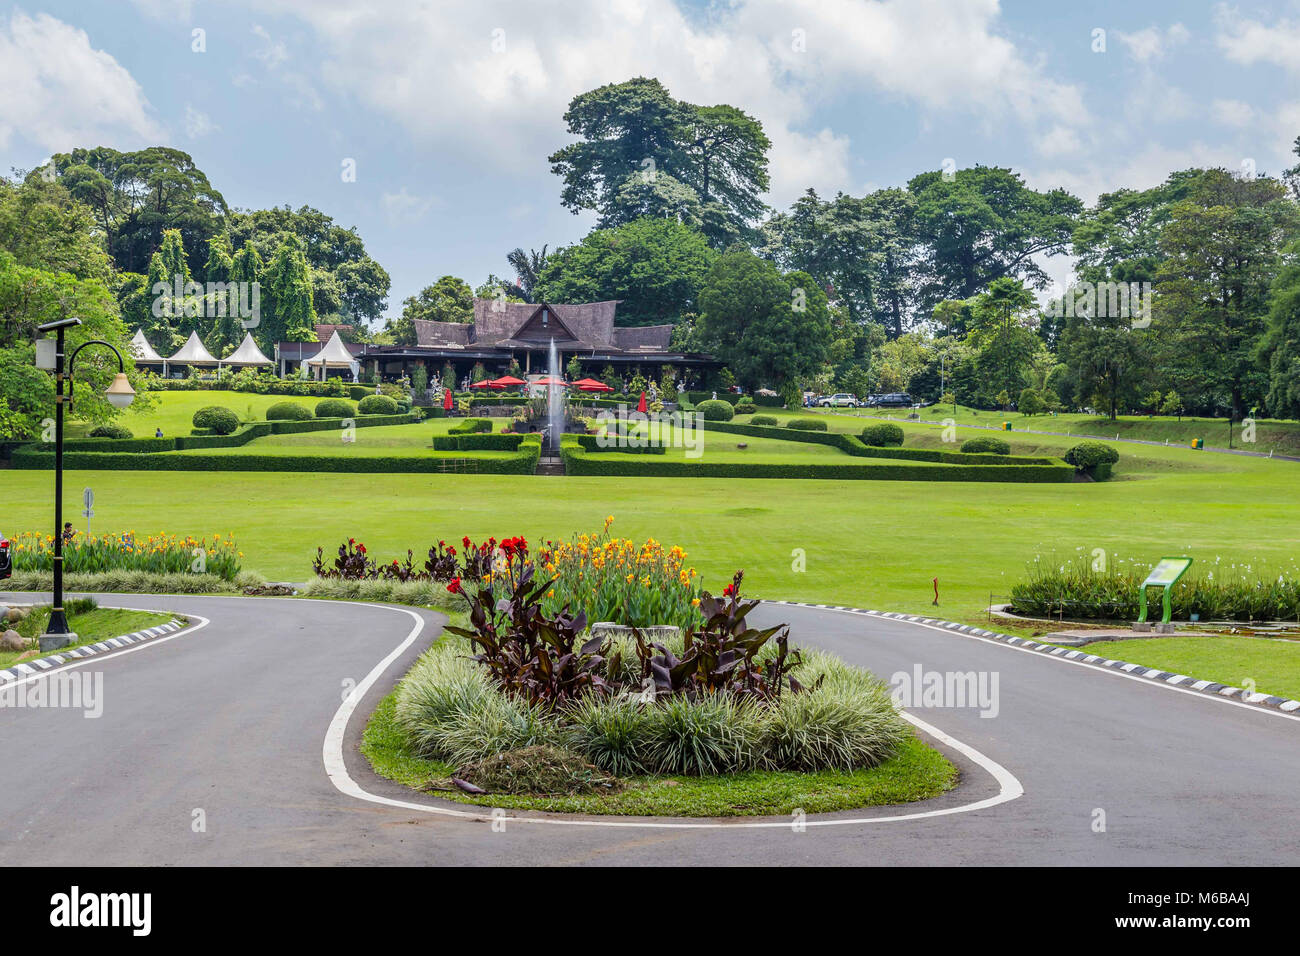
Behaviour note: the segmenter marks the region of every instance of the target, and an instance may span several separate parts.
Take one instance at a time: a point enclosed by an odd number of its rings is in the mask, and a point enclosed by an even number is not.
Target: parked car
[[[850,394],[844,393],[839,393],[828,396],[823,396],[818,399],[816,404],[820,407],[857,407],[858,403],[856,397]]]
[[[6,579],[11,577],[12,568],[11,547],[11,542],[0,534],[0,580]]]
[[[912,407],[913,401],[908,393],[887,393],[871,396],[865,403],[867,407]]]

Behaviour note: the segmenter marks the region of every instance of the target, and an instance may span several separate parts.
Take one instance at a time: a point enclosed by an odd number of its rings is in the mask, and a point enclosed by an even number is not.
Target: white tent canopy
[[[232,366],[269,366],[275,364],[263,354],[257,346],[250,333],[246,332],[244,339],[236,350],[228,356],[221,360],[221,364]]]
[[[349,351],[339,332],[336,330],[321,350],[314,356],[305,360],[304,364],[317,373],[317,378],[324,378],[328,368],[347,368],[352,372],[353,380],[357,380],[360,364]]]
[[[169,364],[194,365],[215,365],[219,364],[217,359],[212,356],[205,347],[195,332],[191,332],[190,337],[178,352],[166,360]]]
[[[137,362],[148,363],[161,363],[165,360],[156,352],[144,336],[142,329],[138,328],[129,344],[130,350]]]

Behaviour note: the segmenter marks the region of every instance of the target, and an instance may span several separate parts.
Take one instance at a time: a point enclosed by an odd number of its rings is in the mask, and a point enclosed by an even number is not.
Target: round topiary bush
[[[729,421],[734,417],[735,411],[731,404],[722,400],[708,399],[696,405],[696,411],[700,413],[706,421]]]
[[[866,426],[860,436],[863,443],[869,446],[882,447],[895,447],[903,445],[905,436],[900,426],[887,422]]]
[[[192,424],[197,429],[204,429],[219,435],[227,435],[233,433],[240,425],[238,417],[232,410],[218,406],[207,406],[196,411],[192,418]]]
[[[396,414],[399,409],[399,403],[389,396],[376,394],[363,398],[356,407],[361,415],[387,415]]]
[[[115,424],[104,424],[96,427],[89,432],[89,437],[94,438],[119,439],[129,439],[133,437],[133,433],[127,428],[123,426]]]
[[[1011,454],[1011,447],[1007,441],[990,436],[979,436],[966,440],[960,447],[960,452],[970,454],[986,454],[1007,455]]]
[[[775,426],[778,424],[778,420],[773,416],[769,415],[756,415],[751,419],[750,424],[754,425]]]
[[[356,409],[350,401],[343,399],[325,399],[315,405],[315,414],[317,418],[352,418],[356,413]]]
[[[746,400],[742,400],[734,405],[734,413],[738,415],[752,415],[757,411],[757,407],[753,402]]]
[[[1066,462],[1073,465],[1080,470],[1084,470],[1105,464],[1116,464],[1119,460],[1119,454],[1117,450],[1110,446],[1098,441],[1084,441],[1069,449],[1063,457]]]
[[[311,409],[301,404],[287,401],[273,404],[266,409],[265,416],[267,420],[304,421],[314,418],[314,414]]]
[[[825,420],[813,418],[795,418],[786,423],[786,427],[792,429],[810,431],[828,431],[828,426]]]

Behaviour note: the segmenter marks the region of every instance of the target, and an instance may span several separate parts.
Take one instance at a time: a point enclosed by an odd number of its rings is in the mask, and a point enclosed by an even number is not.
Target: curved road
[[[0,865],[223,864],[921,864],[1292,864],[1300,847],[1294,795],[1300,791],[1297,720],[1260,708],[1229,703],[1001,644],[909,623],[823,609],[768,605],[754,613],[765,622],[789,621],[798,643],[819,645],[886,678],[897,671],[972,671],[998,675],[998,714],[982,718],[976,708],[913,708],[913,715],[977,752],[973,759],[941,743],[964,775],[958,790],[926,803],[809,818],[809,823],[865,818],[868,822],[793,828],[724,825],[712,827],[608,826],[620,818],[588,818],[600,826],[507,822],[500,833],[468,807],[424,796],[374,776],[356,749],[366,715],[437,634],[442,618],[417,609],[290,599],[103,595],[101,603],[165,609],[207,618],[206,626],[81,663],[78,669],[103,675],[103,716],[87,720],[80,710],[0,707],[0,789],[7,823],[0,829]],[[374,679],[350,707],[343,698],[369,675]],[[332,745],[341,751],[344,767],[325,768]],[[996,764],[1015,778],[998,780],[987,768]]]

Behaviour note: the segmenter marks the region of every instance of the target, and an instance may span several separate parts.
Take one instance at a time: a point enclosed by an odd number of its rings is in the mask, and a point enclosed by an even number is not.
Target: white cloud
[[[525,174],[535,173],[538,159],[567,142],[560,118],[572,96],[600,85],[642,75],[659,77],[675,97],[703,104],[732,102],[759,118],[773,142],[771,203],[783,206],[810,185],[825,191],[854,188],[847,137],[824,129],[815,112],[835,97],[887,97],[942,118],[958,111],[1003,126],[1012,122],[1032,133],[1044,125],[1085,125],[1089,120],[1078,87],[1054,79],[1043,64],[999,33],[999,3],[995,0],[745,0],[713,8],[707,18],[685,15],[674,0],[573,0],[560,18],[545,4],[522,5],[501,0],[446,0],[436,6],[340,0],[265,0],[258,10],[298,18],[316,33],[319,82],[397,120],[420,139],[459,152],[460,157]]]
[[[220,129],[207,114],[197,109],[191,105],[187,103],[184,114],[184,126],[187,137],[191,139],[198,139]]]
[[[125,68],[106,52],[92,48],[87,33],[44,13],[32,17],[17,11],[6,21],[0,20],[0,128],[0,146],[7,146],[16,130],[29,142],[52,152],[88,145],[136,147],[164,138],[140,87]]]
[[[1173,47],[1186,42],[1190,36],[1190,32],[1180,23],[1176,23],[1164,30],[1154,26],[1133,32],[1115,31],[1118,38],[1127,49],[1131,57],[1141,63],[1147,63],[1163,58]]]
[[[1245,127],[1255,119],[1255,109],[1248,104],[1239,100],[1231,99],[1215,99],[1211,105],[1211,114],[1215,121],[1223,125],[1234,127]]]
[[[1217,43],[1231,61],[1245,65],[1264,63],[1281,67],[1290,72],[1300,72],[1300,22],[1284,18],[1271,25],[1244,17],[1237,8],[1221,3],[1216,9],[1215,20],[1218,30]]]
[[[386,219],[391,226],[408,225],[419,221],[436,205],[442,204],[436,197],[425,197],[411,193],[403,186],[396,192],[386,192],[382,194],[380,204]]]

